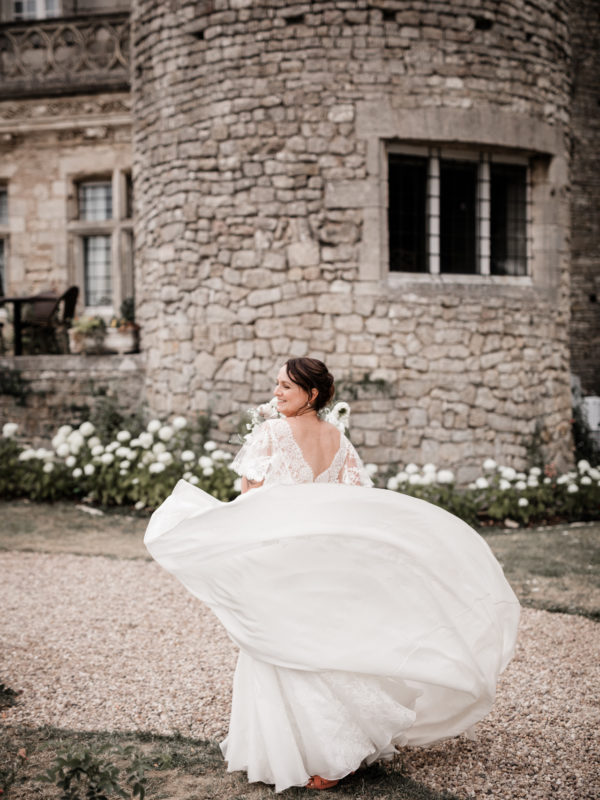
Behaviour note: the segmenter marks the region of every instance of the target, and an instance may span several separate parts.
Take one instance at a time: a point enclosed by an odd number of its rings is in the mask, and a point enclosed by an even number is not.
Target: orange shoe
[[[333,780],[325,779],[317,775],[311,777],[306,785],[306,788],[311,789],[322,790],[334,787],[339,783],[339,780]]]

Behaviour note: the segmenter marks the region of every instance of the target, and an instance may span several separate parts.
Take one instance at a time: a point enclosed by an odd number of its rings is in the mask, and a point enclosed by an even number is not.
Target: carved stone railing
[[[130,21],[128,13],[107,14],[0,24],[0,98],[9,97],[128,89],[130,81]]]

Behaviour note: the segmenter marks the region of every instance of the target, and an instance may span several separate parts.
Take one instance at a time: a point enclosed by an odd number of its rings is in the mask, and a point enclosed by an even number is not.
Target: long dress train
[[[363,763],[391,755],[395,745],[423,745],[464,732],[488,713],[493,704],[497,679],[514,652],[519,613],[519,604],[485,541],[462,521],[434,505],[395,492],[339,482],[368,483],[355,450],[343,436],[331,469],[315,479],[299,453],[285,483],[265,480],[265,485],[225,505],[183,480],[152,517],[144,540],[152,556],[213,610],[240,649],[235,678],[229,733],[222,746],[229,770],[247,770],[249,780],[275,784],[276,791],[305,784],[314,773],[332,779],[343,777]],[[247,472],[269,474],[281,443],[284,451],[281,463],[290,466],[290,444],[286,421],[276,420],[255,436],[252,464],[248,461],[249,445],[236,461]],[[259,468],[256,455],[269,455]]]

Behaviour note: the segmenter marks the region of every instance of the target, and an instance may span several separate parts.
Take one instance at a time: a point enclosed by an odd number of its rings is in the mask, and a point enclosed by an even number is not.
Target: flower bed
[[[22,448],[16,440],[17,427],[15,423],[5,423],[0,440],[0,498],[26,497],[35,501],[51,501],[70,498],[85,498],[103,505],[134,506],[138,509],[158,506],[170,493],[178,479],[183,478],[221,500],[227,501],[239,494],[240,482],[228,466],[232,456],[218,447],[212,440],[198,442],[198,434],[189,429],[186,418],[177,415],[168,424],[154,419],[138,434],[123,429],[109,442],[101,442],[92,423],[84,422],[77,429],[67,425],[61,427],[53,438],[51,448]]]
[[[24,497],[36,501],[83,498],[105,505],[156,508],[170,493],[178,479],[183,478],[223,501],[233,499],[240,492],[240,479],[230,468],[232,456],[191,428],[185,418],[176,416],[167,422],[154,419],[140,432],[121,430],[108,442],[101,441],[92,422],[84,422],[77,428],[62,426],[53,438],[51,448],[34,449],[21,446],[17,441],[18,426],[14,423],[5,423],[0,440],[0,498]],[[594,467],[586,460],[579,460],[576,470],[560,475],[551,466],[530,468],[527,472],[519,472],[488,459],[483,463],[482,475],[466,487],[457,486],[452,471],[427,464],[421,468],[413,464],[378,479],[376,465],[365,465],[378,485],[435,503],[472,524],[513,526],[567,521],[600,519],[600,466]],[[339,403],[332,421],[341,427],[346,424],[347,410]],[[260,415],[269,417],[272,408],[265,406]],[[251,431],[257,420],[247,426]]]
[[[456,487],[454,475],[450,470],[439,470],[431,463],[421,468],[411,463],[401,471],[388,477],[385,484],[388,489],[402,492],[437,504],[471,524],[482,525],[505,525],[509,527],[546,523],[600,519],[600,466],[592,467],[587,460],[579,460],[576,470],[559,475],[551,464],[543,468],[535,466],[524,472],[518,472],[511,467],[499,465],[492,458],[483,462],[483,474],[465,488]]]

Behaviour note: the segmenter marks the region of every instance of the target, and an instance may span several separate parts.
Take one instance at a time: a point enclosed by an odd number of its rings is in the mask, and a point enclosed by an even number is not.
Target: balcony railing
[[[130,86],[130,21],[128,12],[0,24],[0,97],[15,97],[81,93],[90,91],[125,90]]]

